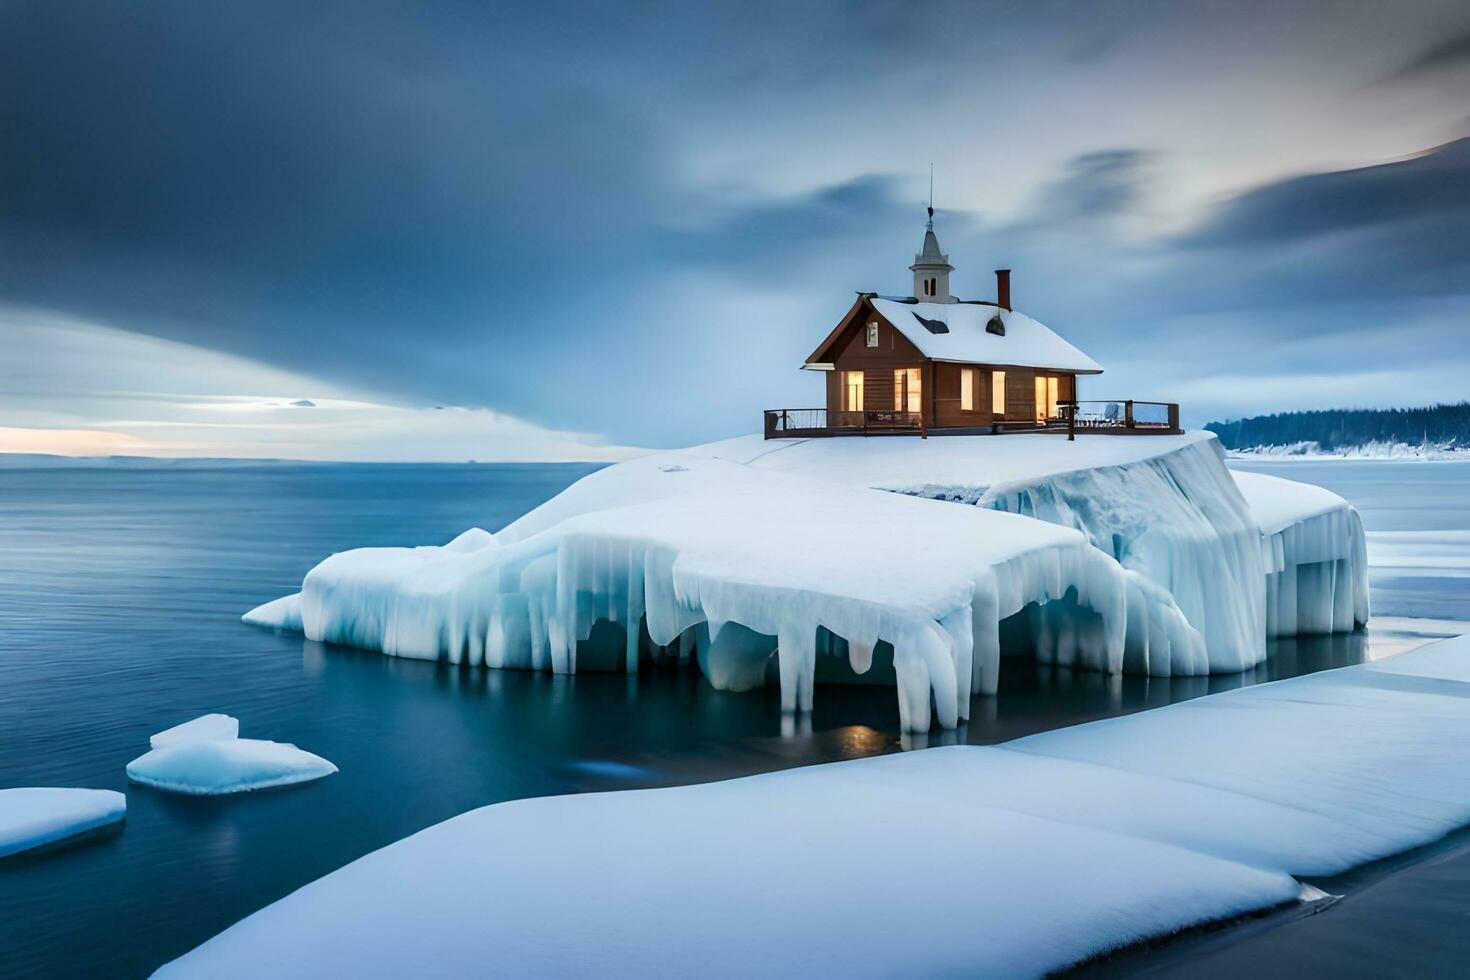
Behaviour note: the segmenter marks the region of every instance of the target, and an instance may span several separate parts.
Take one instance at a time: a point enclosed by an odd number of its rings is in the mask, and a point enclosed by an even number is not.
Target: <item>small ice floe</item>
[[[238,720],[223,714],[206,715],[152,736],[150,751],[127,765],[127,775],[131,780],[163,790],[194,795],[216,795],[283,786],[317,779],[339,771],[333,763],[288,743],[238,738]]]
[[[1340,900],[1342,896],[1333,894],[1308,883],[1302,881],[1298,898],[1298,903],[1313,906],[1316,911]]]
[[[81,834],[124,819],[126,812],[126,797],[116,791],[74,788],[25,787],[0,790],[0,858]]]

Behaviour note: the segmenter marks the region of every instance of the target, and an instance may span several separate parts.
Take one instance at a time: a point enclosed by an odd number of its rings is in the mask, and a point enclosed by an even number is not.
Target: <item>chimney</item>
[[[999,269],[995,271],[997,282],[997,306],[1010,312],[1011,308],[1010,289],[1010,269]]]

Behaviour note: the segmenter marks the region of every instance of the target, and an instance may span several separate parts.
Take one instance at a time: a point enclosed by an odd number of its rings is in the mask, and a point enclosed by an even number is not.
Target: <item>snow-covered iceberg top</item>
[[[150,748],[158,749],[183,742],[207,740],[226,741],[237,739],[239,734],[239,719],[223,714],[215,713],[201,716],[150,736]]]
[[[238,719],[220,713],[202,716],[150,737],[151,750],[128,764],[126,772],[130,780],[162,790],[192,795],[218,795],[283,786],[318,779],[338,771],[335,764],[288,743],[238,738]]]
[[[1397,659],[1266,684],[990,747],[953,747],[826,765],[697,786],[530,799],[476,809],[372,853],[261,910],[158,972],[160,977],[469,975],[811,976],[1038,976],[1141,939],[1295,900],[1303,891],[1297,877],[1325,876],[1437,839],[1470,819],[1470,713],[1465,710],[1470,638],[1438,643]]]
[[[116,791],[75,788],[26,787],[0,790],[0,858],[91,831],[122,820],[126,814],[126,797]]]

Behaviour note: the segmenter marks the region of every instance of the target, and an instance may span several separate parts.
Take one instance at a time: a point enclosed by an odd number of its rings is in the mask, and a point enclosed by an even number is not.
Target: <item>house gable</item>
[[[916,362],[926,357],[904,332],[878,313],[867,295],[861,295],[834,329],[807,358],[804,368],[829,371],[838,368],[837,360],[853,358],[864,359],[874,354],[890,359],[896,356]],[[871,323],[878,323],[878,344],[876,348],[867,348],[867,326]]]

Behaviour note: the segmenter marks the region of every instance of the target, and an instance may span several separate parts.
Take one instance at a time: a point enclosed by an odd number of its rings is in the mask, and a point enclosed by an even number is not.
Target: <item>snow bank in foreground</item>
[[[689,456],[674,470],[652,459],[603,471],[548,506],[565,512],[533,534],[514,528],[473,548],[362,549],[331,556],[307,574],[297,609],[307,637],[414,657],[565,672],[589,669],[636,669],[647,639],[653,656],[693,650],[714,686],[740,691],[764,683],[767,661],[775,655],[785,710],[811,710],[817,655],[842,654],[858,674],[867,671],[879,642],[893,647],[901,723],[908,732],[929,730],[931,701],[939,724],[950,729],[968,715],[970,694],[996,691],[1001,620],[1032,606],[1038,657],[1117,673],[1127,653],[1183,674],[1207,670],[1203,644],[1165,592],[1128,573],[1072,530],[1007,514],[946,506],[886,492],[756,474],[726,461]],[[571,514],[578,499],[643,501]]]
[[[1359,513],[1340,496],[1323,488],[1251,472],[1232,472],[1262,531],[1266,564],[1266,636],[1273,637],[1350,631],[1369,619],[1368,562],[1365,537]]]
[[[987,748],[962,746],[801,769],[699,786],[523,800],[477,809],[370,854],[249,917],[159,972],[162,977],[478,975],[809,976],[1039,975],[1133,941],[1292,900],[1300,893],[1293,875],[1325,875],[1435,839],[1470,820],[1470,638],[1437,643],[1393,660],[1262,685]]]
[[[338,771],[335,764],[288,743],[238,738],[239,720],[224,714],[208,714],[151,736],[151,751],[127,764],[128,779],[159,789],[193,795],[216,795],[283,786],[321,778]]]
[[[116,791],[73,788],[14,788],[0,790],[0,858],[74,836],[124,819],[126,812],[126,798]]]

